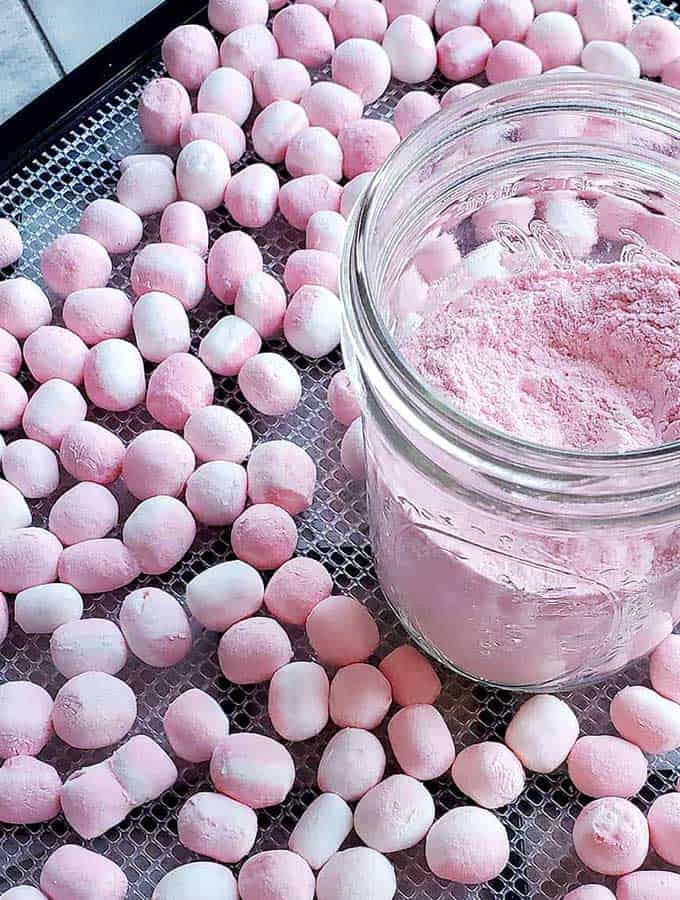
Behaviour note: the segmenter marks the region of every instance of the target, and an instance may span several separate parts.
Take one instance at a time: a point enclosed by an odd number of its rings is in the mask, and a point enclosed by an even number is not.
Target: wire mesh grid
[[[328,381],[341,364],[339,351],[317,362],[303,358],[282,343],[271,342],[300,370],[304,391],[300,408],[284,419],[274,421],[251,411],[231,378],[216,378],[216,403],[227,405],[245,417],[257,439],[288,438],[306,447],[319,467],[318,489],[313,507],[299,518],[299,552],[320,559],[330,570],[338,593],[347,593],[365,601],[378,620],[382,636],[380,658],[407,638],[382,598],[372,564],[363,493],[347,482],[339,462],[340,427],[332,422],[324,402]],[[73,125],[70,131],[0,184],[0,209],[20,225],[27,249],[15,273],[39,280],[39,253],[56,235],[74,228],[86,203],[113,194],[118,174],[117,160],[141,147],[135,107],[144,84],[162,71],[158,61],[131,73],[123,85]],[[503,874],[489,885],[471,888],[439,881],[427,870],[422,846],[392,856],[398,875],[398,899],[515,900],[557,900],[578,883],[604,880],[585,871],[572,852],[570,829],[584,802],[563,770],[552,776],[530,775],[523,797],[499,813],[510,834],[511,859]],[[157,671],[132,659],[121,674],[137,694],[139,713],[133,732],[150,734],[166,747],[161,718],[170,701],[188,687],[202,688],[218,699],[230,718],[233,731],[250,730],[275,736],[266,713],[266,685],[246,688],[230,683],[220,673],[216,651],[219,635],[196,629],[192,653],[181,665]],[[86,845],[121,864],[130,882],[129,898],[149,898],[161,877],[176,866],[198,858],[177,842],[177,810],[195,792],[211,788],[206,765],[187,765],[180,762],[178,783],[155,802],[133,812],[122,824]],[[459,749],[479,740],[499,739],[521,698],[440,672],[445,688],[439,703]],[[47,824],[16,827],[0,825],[0,892],[20,883],[37,884],[46,857],[63,842],[83,843],[60,816]],[[318,739],[290,746],[298,771],[293,792],[282,806],[258,812],[260,830],[254,851],[285,847],[292,827],[316,793],[316,765],[332,730],[330,725]],[[14,624],[0,654],[0,680],[31,679],[55,695],[63,681],[50,662],[47,637],[27,636]],[[166,576],[140,579],[131,588],[153,583],[182,599],[189,579],[209,566],[232,557],[227,530],[202,529],[187,557]],[[622,685],[646,680],[646,667],[639,665],[607,683],[574,691],[566,698],[578,714],[584,734],[611,732],[607,711],[610,699]],[[302,236],[278,217],[256,235],[268,271],[280,278],[288,254],[302,245]],[[636,801],[645,812],[656,796],[672,789],[680,771],[680,755],[650,760],[650,779]],[[76,752],[54,738],[40,757],[55,765],[62,777],[108,756],[111,750]],[[125,442],[153,424],[144,409],[114,415],[91,407],[89,417],[118,433]],[[225,309],[211,297],[191,313],[192,351]],[[86,598],[85,615],[115,619],[125,591]],[[430,784],[439,815],[465,801],[447,776]],[[370,116],[388,118],[405,87],[393,83],[384,97],[368,110]],[[635,13],[678,16],[678,3],[634,2]],[[111,285],[127,290],[133,254],[116,259]],[[209,216],[211,241],[235,226],[221,209]],[[290,632],[297,659],[311,658],[310,649],[299,629]],[[114,486],[124,520],[136,502],[119,483]],[[54,497],[33,504],[34,523],[44,525]],[[158,219],[146,222],[144,242],[158,241]],[[379,734],[388,752],[388,774],[396,770],[383,729]],[[430,87],[439,94],[450,85],[435,77]],[[254,161],[251,145],[238,167]],[[64,477],[60,493],[74,484]],[[664,868],[653,856],[647,865]]]

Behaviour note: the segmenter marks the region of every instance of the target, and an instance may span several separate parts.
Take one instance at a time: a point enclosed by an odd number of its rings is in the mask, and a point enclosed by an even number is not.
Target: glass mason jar
[[[340,277],[345,313],[343,341],[345,360],[363,410],[370,526],[377,572],[387,599],[416,641],[447,666],[485,683],[533,691],[561,689],[609,675],[654,648],[680,619],[680,442],[630,452],[598,453],[560,450],[528,443],[461,415],[408,364],[397,348],[428,302],[423,272],[431,280],[446,275],[449,284],[549,266],[569,268],[577,257],[586,262],[680,261],[680,94],[655,84],[573,74],[557,74],[488,88],[429,120],[404,141],[373,179],[351,217]],[[583,200],[600,231],[589,241],[577,228],[548,224],[540,212],[556,191]],[[534,197],[533,220],[523,223],[474,217],[505,198]]]

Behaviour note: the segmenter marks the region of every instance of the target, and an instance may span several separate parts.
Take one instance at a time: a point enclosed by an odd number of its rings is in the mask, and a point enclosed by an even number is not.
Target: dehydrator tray
[[[194,13],[194,21],[207,21],[200,4],[170,0],[0,130],[0,212],[19,224],[26,250],[14,273],[39,280],[39,254],[54,237],[75,227],[86,203],[114,194],[120,158],[141,148],[136,116],[137,101],[144,84],[161,73],[159,42],[170,29]],[[378,658],[408,638],[382,598],[372,563],[363,491],[348,481],[339,463],[340,427],[332,421],[324,400],[329,379],[342,364],[339,350],[317,362],[299,356],[282,342],[269,342],[292,361],[303,377],[303,399],[296,412],[276,421],[257,414],[242,400],[233,378],[215,378],[216,403],[227,405],[246,418],[258,439],[288,438],[307,448],[318,466],[319,482],[313,507],[299,518],[299,553],[320,559],[331,571],[337,591],[364,600],[378,620],[382,637]],[[557,900],[580,883],[606,881],[586,871],[573,853],[570,830],[584,803],[563,769],[551,776],[530,775],[522,798],[499,813],[511,836],[511,859],[503,874],[488,885],[470,888],[437,880],[425,866],[423,846],[391,856],[398,873],[398,900],[527,900]],[[196,630],[192,654],[177,667],[158,671],[132,658],[121,674],[138,696],[139,715],[131,734],[148,733],[167,748],[161,720],[168,703],[189,686],[204,689],[220,701],[235,731],[252,730],[275,736],[266,713],[267,685],[244,688],[225,681],[217,662],[218,633]],[[175,867],[199,858],[177,842],[176,813],[191,794],[210,788],[207,765],[177,763],[180,775],[176,785],[153,803],[134,811],[121,825],[85,845],[121,864],[130,882],[129,900],[147,899],[162,876]],[[440,669],[444,690],[438,704],[450,727],[458,749],[482,740],[502,740],[506,725],[523,696],[479,686]],[[63,842],[83,843],[61,816],[44,825],[0,827],[0,893],[19,883],[37,884],[46,857]],[[292,827],[316,794],[316,764],[334,726],[329,726],[317,739],[289,746],[296,763],[296,784],[285,805],[258,812],[260,829],[254,852],[285,847]],[[0,681],[31,679],[54,695],[64,681],[50,661],[47,637],[27,636],[14,623],[0,651]],[[154,583],[182,599],[189,579],[207,567],[231,558],[228,530],[202,529],[188,556],[165,577],[142,577],[127,589]],[[586,734],[612,732],[607,712],[610,700],[624,684],[647,683],[647,666],[639,663],[613,680],[566,694]],[[268,227],[255,233],[268,271],[280,278],[288,255],[305,240],[277,215]],[[673,789],[680,773],[680,753],[650,760],[650,778],[635,802],[645,812],[657,796]],[[56,766],[62,778],[109,755],[111,750],[76,752],[54,738],[40,757]],[[91,407],[89,416],[128,440],[153,425],[144,409],[114,415]],[[194,350],[225,308],[209,297],[190,313]],[[115,619],[125,590],[86,598],[85,615]],[[430,784],[439,815],[465,801],[447,776]],[[372,117],[387,118],[406,87],[393,82],[386,94],[367,111]],[[637,15],[657,14],[680,19],[680,3],[634,2]],[[111,285],[128,290],[132,255],[115,258]],[[221,209],[209,215],[211,242],[236,226]],[[289,630],[297,659],[310,658],[310,649],[300,629]],[[119,482],[115,487],[123,521],[135,503]],[[35,524],[44,525],[54,497],[33,504]],[[144,243],[158,240],[158,218],[146,221]],[[388,753],[388,775],[396,771],[383,728],[379,732]],[[430,86],[441,94],[449,83],[436,77]],[[254,160],[251,145],[235,170]],[[668,868],[651,855],[646,867]],[[74,483],[64,478],[60,493]]]

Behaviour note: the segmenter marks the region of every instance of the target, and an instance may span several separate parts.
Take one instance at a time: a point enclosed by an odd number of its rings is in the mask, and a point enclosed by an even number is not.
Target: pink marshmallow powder
[[[199,523],[213,527],[222,527],[232,524],[245,509],[247,495],[246,490],[247,482],[245,470],[236,463],[224,461],[213,461],[200,466],[188,479],[186,491],[186,504]]]
[[[0,372],[10,376],[15,377],[19,371],[22,361],[22,352],[19,344],[17,340],[14,336],[4,329],[0,327]]]
[[[26,278],[20,277],[0,282],[0,327],[19,340],[23,340],[30,334],[42,325],[48,325],[52,320],[52,312],[48,298],[39,286]]]
[[[575,743],[568,757],[568,767],[569,775],[576,788],[587,796],[595,798],[614,797],[629,798],[637,794],[646,783],[648,771],[646,756],[635,745],[614,736],[584,736]]]
[[[65,623],[55,630],[50,641],[50,649],[51,657],[56,669],[66,678],[72,678],[87,672],[98,671],[113,675],[117,674],[127,663],[128,655],[127,647],[122,633],[116,624],[106,619],[87,618]]]
[[[142,501],[128,518],[123,527],[123,541],[143,572],[147,574],[163,574],[175,566],[189,550],[196,536],[196,523],[191,513],[183,503],[173,497],[158,496]]]
[[[522,44],[508,40],[503,40],[492,49],[487,60],[486,69],[486,76],[491,85],[512,80],[540,75],[542,71],[542,63],[540,57],[532,50]]]
[[[216,747],[229,733],[229,720],[218,702],[203,691],[196,689],[190,689],[181,694],[170,703],[163,718],[164,731],[174,753],[183,759],[196,763],[209,761]]]
[[[357,663],[339,669],[333,678],[330,688],[330,715],[333,722],[340,727],[362,728],[368,730],[374,730],[382,723],[391,705],[392,699],[391,689],[389,683],[376,667],[363,663]]]
[[[306,861],[301,856],[286,850],[273,850],[256,854],[245,862],[238,876],[238,890],[242,900],[313,900],[315,893],[315,880],[313,872]]]
[[[196,253],[176,244],[168,243],[147,244],[135,257],[130,276],[130,282],[132,289],[137,297],[155,291],[166,293],[178,299],[187,310],[192,309],[201,301],[205,292],[206,282],[206,268],[203,259]]]
[[[65,433],[62,439],[59,452],[61,463],[65,470],[77,480],[102,484],[110,484],[117,480],[121,472],[125,448],[120,438],[97,423],[83,421],[70,426]]]
[[[434,21],[436,32],[440,35],[444,35],[449,31],[461,26],[473,26],[478,25],[482,3],[482,0],[440,0],[435,10]]]
[[[464,81],[473,77],[484,71],[492,47],[492,43],[486,32],[477,26],[460,26],[444,34],[437,44],[437,58],[439,71],[451,81]]]
[[[347,124],[338,135],[338,140],[343,153],[343,173],[347,179],[351,179],[362,173],[378,169],[392,151],[398,145],[400,140],[398,132],[390,123],[373,119],[363,119]]]
[[[592,870],[601,874],[618,876],[627,874],[640,868],[647,856],[649,848],[649,830],[645,817],[629,800],[608,797],[591,802],[584,808],[575,821],[573,831],[574,848],[581,861]]]
[[[338,212],[323,210],[313,214],[308,221],[306,231],[306,249],[315,249],[333,253],[341,258],[346,230],[346,223],[342,215]]]
[[[398,774],[388,778],[370,790],[358,802],[354,816],[354,827],[357,834],[365,844],[373,849],[386,853],[395,852],[413,847],[423,839],[432,825],[435,815],[434,801],[428,789],[419,781],[406,775]]]
[[[333,666],[340,667],[367,660],[376,650],[380,640],[377,626],[373,618],[364,605],[348,596],[339,595],[328,597],[315,606],[308,617],[306,623],[307,636],[314,650],[321,661]]]
[[[267,340],[280,334],[283,324],[286,307],[286,292],[275,278],[266,272],[260,272],[249,276],[242,282],[235,300],[234,309],[237,316],[250,324],[263,339]]]
[[[650,834],[651,846],[660,858],[674,866],[680,866],[680,793],[674,792],[657,798],[652,805],[648,813],[648,823]]]
[[[524,769],[518,759],[505,745],[498,742],[487,741],[467,747],[457,756],[452,768],[452,778],[459,790],[468,796],[477,804],[488,809],[495,809],[514,802],[524,790],[525,784]]]
[[[211,26],[217,31],[225,35],[245,26],[255,24],[266,24],[269,12],[269,8],[266,0],[209,0],[208,9],[208,16]]]
[[[567,65],[579,65],[584,44],[583,37],[576,21],[573,17],[565,13],[557,11],[553,11],[539,14],[531,24],[526,35],[525,42],[526,46],[537,54],[541,61],[544,71]]]
[[[86,207],[80,219],[79,228],[80,232],[97,241],[112,255],[125,254],[133,250],[141,242],[143,231],[143,224],[141,218],[131,209],[110,199],[97,199]]]
[[[435,707],[425,704],[404,707],[392,717],[388,725],[388,737],[398,764],[406,774],[423,781],[427,781],[439,777],[449,770],[454,761],[455,751],[453,739],[443,718]]]
[[[334,181],[340,181],[342,177],[342,167],[343,155],[337,140],[328,130],[317,126],[311,126],[296,133],[289,143],[286,151],[285,160],[286,167],[291,176],[296,177],[313,174],[324,174]]]
[[[420,16],[407,14],[400,16],[390,24],[384,36],[382,45],[390,61],[392,77],[408,84],[422,83],[431,77],[437,66],[437,53],[431,28]]]
[[[80,337],[65,328],[50,325],[39,328],[26,338],[23,351],[26,365],[36,381],[42,383],[52,379],[61,379],[75,385],[81,384],[83,379],[83,368],[88,351],[87,347]]]
[[[183,125],[180,132],[180,145],[184,147],[193,141],[201,139],[209,140],[219,145],[224,150],[231,166],[239,160],[245,152],[246,144],[245,134],[240,126],[230,118],[218,112],[204,112],[194,113]],[[168,240],[163,236],[161,240]]]
[[[189,654],[192,644],[192,636],[190,624],[182,607],[176,599],[168,593],[157,588],[150,587],[134,591],[126,596],[119,612],[120,626],[126,641],[132,653],[148,665],[157,668],[167,668],[177,664]]]
[[[376,0],[336,0],[330,11],[328,20],[337,45],[351,38],[363,38],[381,43],[388,24],[387,15],[384,5]]]
[[[304,92],[300,100],[300,104],[307,115],[310,125],[324,128],[336,136],[343,127],[350,122],[361,118],[364,110],[364,102],[358,94],[340,84],[328,81],[320,81],[315,83]]]
[[[441,109],[438,99],[425,91],[411,91],[399,100],[393,114],[393,122],[401,139],[405,138],[408,134]]]
[[[515,714],[506,731],[505,742],[529,771],[548,773],[558,768],[567,758],[578,737],[579,725],[574,713],[564,701],[552,695],[545,694],[534,696],[524,703]]]
[[[27,437],[40,442],[54,450],[58,449],[65,433],[71,425],[84,420],[87,413],[87,404],[78,389],[69,382],[57,378],[47,381],[38,388],[29,400],[22,417],[22,426]]]
[[[0,502],[3,514],[0,524],[0,534],[18,529],[30,527],[32,522],[32,514],[23,496],[18,489],[7,481],[0,479]]]
[[[179,300],[165,293],[154,291],[141,296],[135,306],[133,313],[133,325],[136,343],[142,356],[150,362],[159,363],[176,353],[184,353],[189,350],[191,341],[190,325],[185,309]]]
[[[179,842],[188,849],[224,863],[235,863],[247,856],[254,844],[257,834],[258,827],[256,814],[249,807],[230,798],[217,793],[201,792],[188,799],[179,812],[177,821]]]
[[[391,78],[391,66],[389,56],[379,43],[362,38],[352,38],[341,43],[332,56],[332,80],[358,95],[365,104],[374,103],[385,91]]]
[[[19,260],[23,252],[23,242],[20,233],[14,224],[9,220],[4,218],[0,218],[0,269],[6,268]]]
[[[199,91],[197,101],[197,109],[199,113],[209,113],[218,114],[232,120],[238,127],[242,126],[250,114],[253,102],[253,96],[252,85],[246,76],[236,69],[227,66],[218,68],[205,79]],[[190,127],[187,121],[185,127]]]
[[[276,14],[273,21],[272,30],[282,56],[297,60],[309,69],[319,68],[331,59],[335,46],[335,42],[332,30],[325,17],[315,8],[307,4],[300,3],[286,7]]]
[[[10,443],[3,453],[2,461],[5,478],[11,484],[27,499],[39,499],[49,496],[56,491],[59,483],[59,469],[56,456],[42,441],[21,439]]]
[[[262,228],[270,222],[277,210],[279,191],[279,178],[274,169],[263,163],[256,163],[246,167],[234,175],[227,184],[224,196],[224,204],[230,215],[238,225],[248,228]]]
[[[667,698],[676,702],[680,702],[680,635],[669,635],[656,649],[651,655],[649,673],[652,686],[656,692]]]
[[[283,564],[270,578],[264,593],[264,602],[270,613],[281,622],[303,627],[309,614],[316,605],[332,594],[333,584],[330,575],[321,563],[311,558],[296,557]]]
[[[370,900],[392,900],[396,894],[397,884],[393,865],[385,856],[367,847],[356,847],[334,854],[319,872],[317,883],[317,900],[349,900],[358,885],[370,885]]]
[[[145,86],[140,99],[138,110],[139,123],[144,139],[150,143],[165,147],[175,146],[179,144],[179,133],[183,122],[190,117],[192,111],[190,98],[185,87],[173,78],[157,78]]]
[[[117,501],[111,492],[99,484],[84,482],[75,486],[61,495],[51,508],[49,516],[49,528],[59,539],[65,547],[84,541],[106,537],[118,522],[119,509]]]
[[[610,717],[613,725],[622,737],[635,744],[646,753],[654,755],[668,752],[680,747],[680,706],[644,686],[631,686],[618,691],[610,706]]]
[[[252,432],[244,420],[234,412],[224,407],[210,405],[193,412],[185,424],[183,436],[192,448],[198,460],[203,462],[221,460],[240,463],[248,456],[253,442]]]
[[[111,260],[105,248],[96,241],[84,234],[66,234],[57,238],[43,251],[40,261],[41,273],[50,290],[59,297],[65,297],[75,291],[91,288],[105,287],[112,273]]]
[[[24,411],[28,402],[28,394],[19,381],[4,372],[0,372],[0,430],[5,431],[13,430],[20,425]]]
[[[147,409],[154,419],[166,428],[173,430],[181,430],[191,415],[198,410],[212,404],[214,396],[214,387],[212,378],[208,370],[199,359],[187,353],[175,353],[159,364],[150,377],[147,391],[146,402]]]
[[[291,661],[293,654],[291,643],[285,631],[275,620],[257,616],[236,623],[222,636],[218,649],[220,668],[227,679],[236,684],[255,684],[269,681],[275,672]]]
[[[206,569],[190,581],[187,587],[186,598],[187,605],[191,613],[205,628],[216,631],[225,632],[235,623],[256,613],[262,605],[264,586],[261,576],[253,567],[239,560],[232,560]]]
[[[189,24],[177,27],[170,32],[164,40],[161,49],[163,61],[170,76],[181,84],[189,91],[197,91],[206,77],[219,66],[219,54],[216,42],[209,29],[199,25]]]
[[[255,733],[241,733],[227,736],[215,749],[210,763],[210,778],[219,792],[253,809],[259,809],[277,805],[284,801],[292,788],[295,778],[295,766],[291,755],[283,745],[272,739]]]
[[[484,0],[480,9],[479,25],[484,29],[494,44],[505,41],[521,42],[525,37],[529,27],[534,18],[534,8],[532,0]]]
[[[84,372],[84,384],[87,395],[91,402],[102,409],[118,412],[130,410],[144,401],[146,390],[146,381],[142,357],[134,345],[126,341],[118,339],[110,339],[97,344],[91,349],[85,361]]]
[[[123,900],[127,896],[128,882],[123,872],[115,863],[103,856],[79,846],[66,844],[54,851],[47,860],[42,870],[40,881],[40,887],[51,900]]]
[[[179,195],[184,200],[195,204],[205,211],[212,211],[221,205],[226,187],[231,175],[229,161],[224,150],[212,141],[202,139],[190,142],[181,151],[176,162],[176,177]]]
[[[0,760],[15,757],[37,756],[53,736],[52,718],[53,708],[52,698],[43,688],[28,681],[10,681],[0,685]]]
[[[596,41],[608,41],[624,44],[630,35],[633,25],[633,19],[632,10],[628,0],[586,0],[578,0],[576,17],[586,42]]]
[[[194,203],[183,200],[170,204],[163,212],[160,224],[160,236],[162,242],[180,245],[203,257],[207,255],[209,243],[209,235],[206,217],[202,209]]]
[[[425,850],[427,863],[432,872],[439,878],[463,884],[482,884],[498,876],[509,862],[509,842],[505,828],[495,815],[487,810],[464,805],[449,812],[435,822],[427,836]]]
[[[0,591],[12,594],[17,594],[25,589],[54,582],[57,576],[57,567],[62,551],[62,546],[58,539],[48,531],[40,528],[26,527],[0,533]]]
[[[272,60],[257,68],[253,76],[253,88],[256,100],[259,106],[263,108],[278,100],[288,100],[295,103],[299,102],[302,96],[310,86],[311,80],[308,72],[304,65],[297,60],[280,58]]]
[[[234,231],[221,236],[213,245],[208,258],[207,273],[209,287],[218,300],[227,305],[232,304],[244,279],[250,275],[263,270],[263,258],[258,246],[251,236],[241,231]]]
[[[261,338],[254,328],[244,320],[233,314],[219,320],[202,340],[199,347],[199,357],[209,370],[221,376],[237,376],[246,361],[257,354],[261,348]]]
[[[220,47],[220,58],[222,67],[231,67],[241,73],[250,80],[259,66],[278,57],[279,50],[275,39],[265,25],[255,24],[242,27],[226,36]]]
[[[680,874],[662,871],[645,871],[632,873],[620,879],[617,884],[616,900],[657,900],[662,897],[673,897],[680,889]]]
[[[65,326],[80,337],[86,344],[91,346],[107,339],[127,337],[131,329],[132,321],[132,304],[123,292],[113,288],[100,288],[74,292],[67,297],[63,304],[62,311]]]
[[[272,725],[277,733],[285,740],[293,742],[305,741],[319,734],[327,726],[329,714],[329,684],[327,675],[321,666],[312,662],[292,662],[281,667],[272,675],[268,698],[268,711]]]
[[[52,722],[57,736],[70,746],[81,749],[97,749],[117,743],[129,732],[137,716],[137,705],[135,695],[126,683],[105,672],[88,671],[72,678],[60,689],[55,698],[52,714]]]
[[[319,211],[339,211],[343,188],[323,174],[308,175],[293,179],[282,186],[279,195],[279,208],[286,221],[298,230],[304,231],[311,217]]]
[[[120,203],[138,215],[144,217],[160,213],[169,205],[177,200],[177,188],[172,165],[169,169],[164,163],[152,160],[143,160],[132,165],[123,172],[116,188],[117,197]]]
[[[292,516],[298,515],[312,504],[316,481],[316,468],[310,456],[304,449],[289,441],[278,440],[261,443],[252,452],[247,466],[248,484],[248,495],[254,504],[273,504],[287,511]]]
[[[123,457],[122,475],[127,488],[133,496],[142,501],[156,495],[179,496],[183,490],[187,480],[195,468],[195,459],[193,451],[186,441],[173,432],[157,430],[151,430],[142,433],[129,444]]]
[[[253,124],[251,136],[255,152],[267,163],[274,164],[283,162],[289,145],[296,134],[310,126],[304,109],[298,104],[285,100],[278,100],[263,109],[256,118]],[[302,8],[297,6],[286,9]]]
[[[367,730],[348,728],[336,733],[325,747],[318,766],[317,778],[319,789],[339,795],[345,802],[353,802],[359,799],[382,780],[386,764],[385,753],[381,743],[376,736]]]
[[[115,590],[128,584],[140,575],[141,570],[139,565],[128,548],[120,540],[108,538],[86,541],[65,549],[59,560],[59,581],[70,584],[82,593],[89,594],[97,594]]]
[[[260,353],[246,360],[238,375],[238,386],[246,400],[259,412],[268,416],[283,416],[295,409],[300,401],[302,390],[301,380],[297,369],[279,353]]]
[[[346,802],[335,794],[327,793],[319,796],[309,805],[298,821],[290,836],[288,844],[289,849],[303,857],[314,871],[320,869],[339,849],[352,830],[353,824],[353,814]]]

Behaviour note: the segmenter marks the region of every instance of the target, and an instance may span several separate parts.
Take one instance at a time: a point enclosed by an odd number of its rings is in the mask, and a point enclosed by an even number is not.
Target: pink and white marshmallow
[[[242,462],[249,454],[253,441],[252,433],[246,422],[238,415],[225,407],[211,405],[195,411],[186,422],[184,428],[184,438],[192,448],[198,460],[203,462],[222,460],[238,463]]]
[[[196,763],[209,761],[216,747],[229,733],[229,720],[218,702],[203,691],[196,689],[190,689],[179,695],[168,707],[163,718],[164,732],[175,754],[183,759]]]
[[[291,755],[283,745],[268,737],[251,732],[230,735],[219,744],[213,754],[210,766],[210,777],[217,790],[252,809],[259,809],[277,805],[284,801],[292,788],[295,777],[295,766]]]
[[[40,880],[40,887],[51,900],[124,900],[128,891],[128,881],[121,868],[104,856],[73,844],[67,844],[60,847],[50,855],[42,869]]]
[[[108,484],[115,482],[121,473],[125,448],[120,438],[97,423],[85,421],[72,424],[64,434],[59,450],[60,461],[65,470],[76,479],[80,481]]]
[[[54,630],[50,642],[50,654],[56,669],[66,678],[72,678],[85,672],[98,671],[113,675],[117,674],[125,665],[128,659],[128,650],[123,634],[115,623],[105,619],[92,618],[67,621]]]
[[[298,661],[285,664],[273,674],[269,688],[268,701],[268,712],[275,731],[285,740],[293,742],[305,741],[319,734],[327,726],[329,715],[329,686],[328,677],[322,667],[313,662]]]
[[[50,509],[48,528],[56,535],[64,546],[68,546],[89,540],[104,538],[111,532],[118,522],[119,510],[116,498],[105,486],[91,482],[83,482],[63,493]]]
[[[53,736],[52,716],[53,712],[53,700],[45,689],[28,681],[8,681],[0,686],[0,759],[7,759],[15,757],[37,756]]]
[[[191,513],[186,506],[174,497],[158,496],[143,500],[127,519],[123,527],[123,541],[144,574],[163,574],[175,566],[189,550],[196,536],[196,523]]]
[[[188,479],[186,490],[186,504],[198,522],[211,527],[222,527],[232,524],[244,510],[247,498],[247,480],[245,471],[242,466],[232,462],[218,460],[202,464]]]
[[[177,664],[189,654],[192,644],[192,635],[189,621],[181,605],[172,595],[157,588],[147,587],[132,592],[125,597],[119,612],[119,619],[121,630],[132,653],[148,665],[157,668],[167,668]]]
[[[189,798],[179,812],[177,821],[179,842],[186,848],[223,863],[235,863],[246,857],[254,845],[258,828],[256,814],[247,806],[219,793],[201,792]]]
[[[261,608],[264,592],[264,586],[262,578],[255,568],[240,560],[231,560],[206,569],[191,580],[187,586],[186,601],[190,612],[205,628],[216,631],[225,632],[235,623],[255,614]]]
[[[64,302],[62,312],[65,326],[80,337],[89,347],[108,339],[125,338],[131,331],[133,309],[130,301],[122,291],[112,288],[99,288],[75,292],[69,295]]]
[[[191,415],[198,410],[211,405],[214,398],[214,386],[211,374],[201,360],[187,353],[174,353],[161,362],[152,374],[149,380],[146,398],[147,409],[154,419],[166,428],[172,430],[181,430]]]

